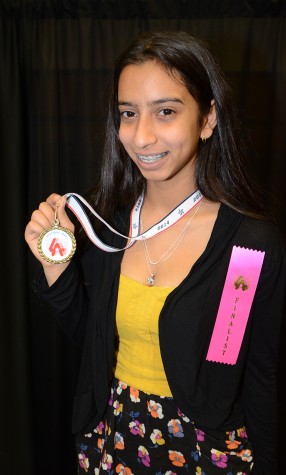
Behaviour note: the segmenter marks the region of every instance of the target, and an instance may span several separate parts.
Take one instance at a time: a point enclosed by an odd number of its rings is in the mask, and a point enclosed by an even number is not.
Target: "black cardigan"
[[[276,475],[277,403],[276,385],[279,335],[285,290],[286,270],[284,244],[281,234],[274,224],[245,216],[225,206],[221,205],[208,245],[183,282],[169,294],[159,317],[159,339],[164,368],[174,399],[182,411],[201,429],[207,431],[228,431],[245,425],[254,449],[255,475]],[[73,423],[73,432],[92,430],[101,418],[107,405],[114,364],[115,326],[115,317],[121,260],[124,252],[107,253],[91,245],[79,260],[74,259],[55,283],[48,289],[43,273],[34,284],[34,290],[42,298],[48,301],[64,331],[77,343],[82,345],[82,361],[74,404]],[[263,266],[237,362],[234,366],[205,360],[218,309],[233,246],[237,246],[265,251]],[[107,230],[104,242],[117,247],[123,247],[125,242],[121,238]]]

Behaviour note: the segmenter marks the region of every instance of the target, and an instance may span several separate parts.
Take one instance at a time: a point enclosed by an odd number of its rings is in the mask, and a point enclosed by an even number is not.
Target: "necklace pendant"
[[[153,286],[155,282],[155,274],[150,274],[150,275],[147,279],[147,281],[149,285],[149,286]]]

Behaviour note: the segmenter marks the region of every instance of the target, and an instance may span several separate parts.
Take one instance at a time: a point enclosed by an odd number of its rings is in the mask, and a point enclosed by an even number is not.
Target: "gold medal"
[[[76,249],[76,241],[74,236],[72,232],[68,229],[64,227],[59,226],[59,221],[57,217],[57,207],[55,211],[54,223],[53,223],[52,227],[43,230],[38,239],[38,249],[39,253],[47,262],[60,264],[66,262],[70,260],[74,254]]]

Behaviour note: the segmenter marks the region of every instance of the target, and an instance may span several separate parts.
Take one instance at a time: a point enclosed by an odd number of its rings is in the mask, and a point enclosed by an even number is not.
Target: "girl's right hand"
[[[35,257],[39,260],[43,267],[49,283],[51,285],[67,266],[69,262],[58,264],[49,263],[40,256],[38,249],[38,239],[42,231],[53,226],[55,215],[55,210],[57,207],[57,216],[59,220],[60,226],[67,228],[73,233],[74,231],[74,227],[65,210],[66,198],[58,194],[54,193],[49,196],[45,202],[40,203],[39,208],[32,213],[31,219],[25,229],[25,239]]]

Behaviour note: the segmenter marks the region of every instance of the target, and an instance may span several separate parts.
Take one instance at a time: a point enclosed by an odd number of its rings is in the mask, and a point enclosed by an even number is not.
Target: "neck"
[[[195,191],[197,190],[197,186],[193,183],[188,183],[187,186],[183,186],[183,184],[174,187],[161,182],[160,183],[152,182],[153,183],[148,182],[144,198],[144,207],[155,211],[160,212],[167,214],[169,212],[179,204],[183,201]]]

